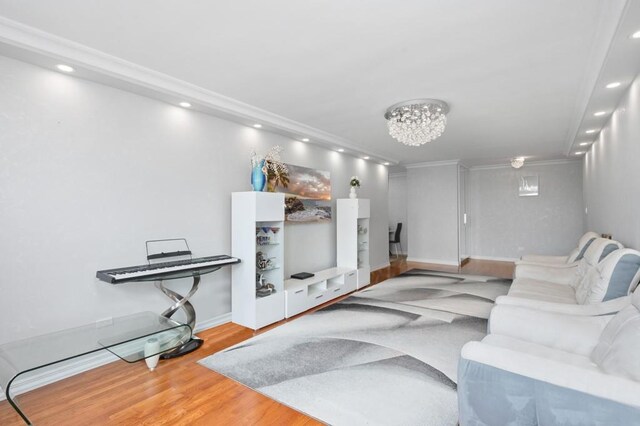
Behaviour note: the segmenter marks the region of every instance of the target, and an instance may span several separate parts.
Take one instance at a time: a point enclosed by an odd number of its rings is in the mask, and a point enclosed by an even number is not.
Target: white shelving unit
[[[369,239],[370,227],[370,200],[366,199],[337,199],[337,267],[357,269],[357,289],[362,288],[370,283]]]
[[[285,280],[285,316],[289,318],[307,310],[355,290],[357,287],[357,273],[355,269],[337,267],[316,272],[314,276],[303,280],[295,279],[291,279]]]
[[[285,313],[284,268],[284,194],[263,192],[234,192],[232,196],[232,256],[241,259],[241,263],[232,266],[232,322],[255,330],[283,319]],[[273,285],[273,291],[258,290],[261,280],[263,285],[269,284]]]

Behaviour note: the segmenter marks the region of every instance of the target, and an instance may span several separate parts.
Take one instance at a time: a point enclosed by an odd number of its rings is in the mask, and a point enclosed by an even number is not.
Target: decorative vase
[[[263,159],[259,164],[253,167],[251,175],[251,184],[254,191],[262,192],[264,188],[266,181],[266,177],[263,171],[265,161]]]
[[[357,197],[356,188],[355,186],[351,186],[349,196],[350,199],[356,199]]]
[[[157,365],[160,357],[160,344],[157,338],[149,338],[145,344],[144,349],[145,362],[149,370],[153,371]]]

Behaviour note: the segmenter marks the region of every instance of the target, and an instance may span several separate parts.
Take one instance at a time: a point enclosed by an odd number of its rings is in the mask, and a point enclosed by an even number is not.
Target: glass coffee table
[[[179,323],[166,317],[150,312],[144,312],[102,322],[26,339],[0,345],[0,386],[5,392],[8,401],[27,424],[32,424],[26,415],[19,406],[17,399],[21,393],[21,383],[28,379],[29,374],[77,358],[103,350],[107,350],[124,361],[132,363],[179,347],[192,338],[192,330],[189,325]],[[146,345],[152,339],[153,344]],[[14,393],[13,388],[18,390]]]

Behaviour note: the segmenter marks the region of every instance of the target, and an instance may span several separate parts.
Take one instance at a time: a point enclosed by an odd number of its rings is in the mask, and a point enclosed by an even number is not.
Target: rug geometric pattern
[[[338,425],[368,424],[373,425],[455,425],[457,421],[456,374],[460,350],[466,342],[485,337],[488,316],[496,298],[507,293],[511,280],[479,276],[445,273],[415,269],[358,292],[340,302],[290,322],[201,360],[201,364],[274,399],[329,424]]]

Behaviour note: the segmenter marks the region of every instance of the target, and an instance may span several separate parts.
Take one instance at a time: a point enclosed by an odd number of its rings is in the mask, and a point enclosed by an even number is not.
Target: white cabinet
[[[314,276],[303,280],[293,279],[285,280],[285,316],[289,318],[314,307],[353,291],[357,289],[357,273],[354,269],[346,268],[331,268],[316,272]]]
[[[337,199],[337,266],[341,267],[357,269],[357,288],[362,288],[370,283],[369,243],[370,221],[370,201],[367,199]]]
[[[241,259],[241,263],[232,266],[232,322],[255,330],[283,319],[285,310],[284,277],[283,273],[284,259],[284,194],[263,192],[237,192],[232,194],[232,256]]]

